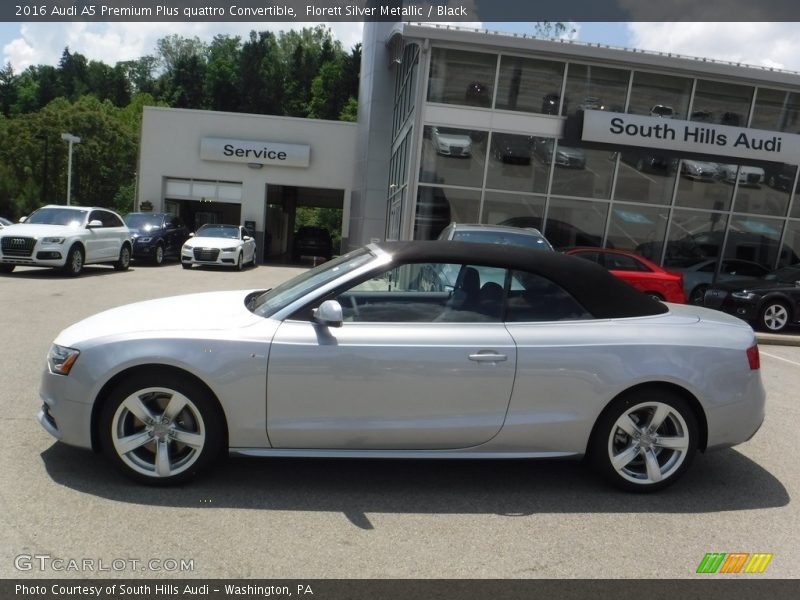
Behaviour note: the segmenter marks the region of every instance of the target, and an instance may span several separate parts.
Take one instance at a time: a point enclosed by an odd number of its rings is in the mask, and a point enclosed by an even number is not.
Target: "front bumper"
[[[213,259],[202,256],[198,258],[193,249],[189,250],[183,249],[181,252],[181,260],[182,264],[206,265],[211,265],[233,267],[237,265],[239,250],[227,252],[220,250],[216,258]]]
[[[92,412],[92,404],[86,401],[86,391],[74,377],[51,374],[46,367],[42,377],[39,394],[43,403],[38,415],[37,419],[46,431],[58,440],[70,445],[85,448],[92,448],[91,424]]]

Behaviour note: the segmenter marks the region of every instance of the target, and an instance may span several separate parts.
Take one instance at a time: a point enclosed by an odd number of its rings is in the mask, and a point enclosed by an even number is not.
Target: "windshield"
[[[238,226],[230,225],[210,225],[206,224],[199,228],[196,233],[196,237],[203,237],[226,238],[239,239],[239,230]]]
[[[88,212],[87,210],[80,210],[61,208],[43,208],[34,212],[25,222],[29,224],[43,224],[79,227],[83,225],[86,219]]]
[[[305,272],[290,280],[264,293],[255,299],[251,307],[252,311],[259,316],[268,317],[318,288],[370,262],[376,257],[367,248],[360,248]]]
[[[532,233],[528,234],[520,234],[512,232],[476,231],[462,231],[456,233],[453,239],[456,241],[464,241],[495,244],[503,244],[543,250],[553,250],[547,239]]]
[[[123,219],[126,225],[131,229],[143,230],[148,231],[154,229],[159,229],[161,226],[161,217],[155,215],[133,214],[128,214]]]

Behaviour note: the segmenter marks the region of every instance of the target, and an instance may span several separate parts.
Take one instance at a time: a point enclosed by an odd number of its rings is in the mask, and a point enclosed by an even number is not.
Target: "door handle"
[[[477,362],[499,362],[507,360],[507,355],[491,352],[480,352],[468,355],[469,360]]]

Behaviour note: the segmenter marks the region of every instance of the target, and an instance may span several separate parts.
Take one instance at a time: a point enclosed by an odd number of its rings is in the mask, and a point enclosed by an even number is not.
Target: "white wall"
[[[166,178],[184,178],[240,182],[243,188],[241,220],[255,220],[261,229],[264,222],[266,184],[343,189],[346,215],[349,207],[355,158],[357,124],[332,121],[209,111],[145,107],[142,125],[137,195],[138,202],[150,200],[157,211],[163,208],[163,183]],[[240,163],[202,160],[200,156],[200,142],[203,137],[308,145],[312,148],[308,168],[265,165],[259,170]]]

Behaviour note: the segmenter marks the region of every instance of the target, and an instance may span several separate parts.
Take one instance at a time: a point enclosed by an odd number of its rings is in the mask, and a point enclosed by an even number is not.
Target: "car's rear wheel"
[[[158,266],[162,265],[164,260],[164,249],[162,245],[158,244],[155,248],[153,258],[153,263]]]
[[[8,265],[2,264],[4,265],[0,265],[0,273],[7,274],[11,273],[15,270],[15,265]]]
[[[695,287],[691,292],[689,298],[689,303],[699,306],[703,306],[705,294],[708,289],[708,285],[702,284]]]
[[[628,491],[649,492],[661,489],[675,482],[690,465],[698,444],[698,432],[697,419],[687,402],[678,395],[666,390],[651,388],[646,388],[619,396],[601,415],[595,427],[589,449],[589,455],[599,472],[614,484]]]
[[[114,264],[115,270],[122,271],[128,270],[131,260],[131,252],[129,244],[123,244],[120,252],[118,260]]]
[[[789,323],[790,319],[790,309],[784,302],[778,301],[769,301],[763,306],[759,315],[759,319],[758,324],[761,329],[770,332],[779,332],[784,330]]]
[[[67,254],[67,259],[62,269],[63,273],[69,276],[77,276],[82,272],[84,264],[84,254],[82,248],[76,244],[70,248]]]
[[[137,481],[157,485],[181,483],[194,477],[211,465],[223,448],[223,419],[215,399],[199,384],[168,371],[155,370],[126,380],[115,388],[102,408],[99,424],[101,441],[104,452],[125,475]]]

